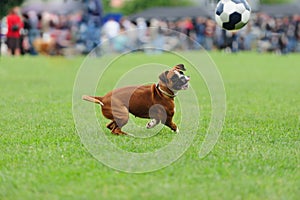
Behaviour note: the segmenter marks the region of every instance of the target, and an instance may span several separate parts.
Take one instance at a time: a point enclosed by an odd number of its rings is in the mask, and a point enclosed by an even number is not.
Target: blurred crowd
[[[162,49],[167,50],[198,50],[204,48],[209,51],[214,49],[230,52],[246,51],[255,50],[259,52],[274,52],[282,54],[293,52],[300,52],[300,15],[277,17],[272,17],[262,13],[253,13],[250,22],[242,30],[235,32],[228,32],[217,26],[213,19],[202,17],[192,18],[188,17],[175,20],[152,19],[148,20],[141,18],[134,20],[130,20],[125,17],[120,19],[110,18],[105,21],[101,20],[99,13],[91,8],[87,8],[85,12],[75,12],[70,14],[62,15],[47,12],[37,13],[31,10],[23,14],[19,8],[13,8],[6,18],[2,19],[2,49],[2,53],[18,55],[22,54],[39,55],[37,54],[58,55],[70,55],[87,54],[101,43],[102,45],[98,48],[99,52],[104,51],[118,52],[120,53],[131,50],[151,49],[158,52]]]

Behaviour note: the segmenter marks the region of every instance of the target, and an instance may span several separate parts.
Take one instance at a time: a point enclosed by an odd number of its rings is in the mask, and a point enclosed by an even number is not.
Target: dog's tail
[[[94,103],[99,104],[102,106],[104,106],[104,105],[101,101],[102,98],[100,97],[91,96],[87,95],[83,95],[82,98],[84,100],[89,101]]]

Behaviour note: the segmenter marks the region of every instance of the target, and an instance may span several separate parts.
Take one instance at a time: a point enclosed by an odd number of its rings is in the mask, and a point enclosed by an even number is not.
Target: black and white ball
[[[249,5],[246,0],[220,0],[216,7],[215,14],[215,19],[218,25],[225,29],[230,31],[237,30],[238,30],[245,26],[249,21],[250,17],[251,9]]]

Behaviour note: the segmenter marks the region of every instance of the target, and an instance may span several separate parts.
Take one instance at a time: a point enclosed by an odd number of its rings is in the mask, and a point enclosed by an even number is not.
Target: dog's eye
[[[178,72],[182,75],[183,75],[185,74],[181,71]]]

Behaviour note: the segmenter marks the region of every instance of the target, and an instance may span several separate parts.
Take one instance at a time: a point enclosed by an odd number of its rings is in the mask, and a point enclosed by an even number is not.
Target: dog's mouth
[[[183,90],[185,90],[189,88],[189,86],[190,76],[186,76],[185,78],[185,82],[181,88]]]
[[[182,86],[181,89],[183,90],[187,90],[189,87],[189,83],[188,82]]]

